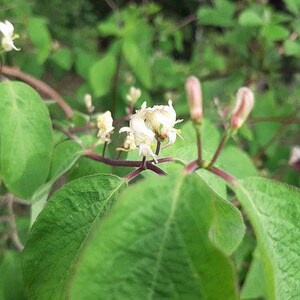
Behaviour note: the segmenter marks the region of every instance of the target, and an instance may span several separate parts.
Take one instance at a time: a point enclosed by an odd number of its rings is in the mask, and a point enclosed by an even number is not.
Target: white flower
[[[97,119],[97,126],[99,130],[98,135],[99,138],[105,142],[110,142],[110,138],[109,137],[112,132],[114,128],[112,125],[113,125],[113,119],[110,111],[106,111],[106,112],[99,115]]]
[[[127,94],[126,98],[130,103],[135,104],[138,99],[140,98],[141,94],[141,90],[137,88],[133,87],[131,87],[128,94]]]
[[[153,108],[147,108],[146,110],[145,117],[146,121],[150,126],[155,133],[156,137],[159,141],[164,141],[167,137],[168,143],[163,147],[166,147],[174,143],[176,139],[176,135],[180,132],[174,128],[175,124],[184,121],[182,120],[176,120],[176,113],[172,105],[172,101],[170,99],[167,105],[154,106]]]
[[[145,121],[146,107],[146,102],[144,102],[140,110],[137,111],[131,118],[129,127],[122,127],[119,132],[127,132],[128,134],[124,144],[124,149],[125,147],[126,140],[127,142],[129,138],[129,145],[133,149],[138,146],[139,150],[139,155],[146,156],[151,156],[157,163],[157,157],[153,152],[152,147],[154,146],[155,134],[151,128],[147,125]],[[134,137],[134,140],[131,138]]]
[[[18,35],[14,34],[14,28],[12,24],[8,21],[7,20],[4,22],[0,22],[0,33],[2,34],[1,45],[1,46],[0,50],[9,51],[14,50],[12,49],[19,51],[20,49],[15,46],[13,42],[13,40],[19,37]]]

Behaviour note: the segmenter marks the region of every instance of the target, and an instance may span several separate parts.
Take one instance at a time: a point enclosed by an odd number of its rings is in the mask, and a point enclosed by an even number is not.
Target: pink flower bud
[[[300,146],[294,146],[292,149],[289,161],[289,165],[295,169],[295,171],[300,172]]]
[[[231,123],[231,127],[234,128],[238,129],[239,128],[243,125],[251,111],[253,107],[254,103],[254,96],[252,92],[249,88],[245,87],[241,87],[238,91],[236,95],[236,100],[235,105],[232,116]]]
[[[202,109],[202,92],[200,82],[197,77],[193,76],[190,76],[186,81],[186,91],[187,91],[190,110],[190,115],[192,120],[199,121],[202,119],[203,110]]]

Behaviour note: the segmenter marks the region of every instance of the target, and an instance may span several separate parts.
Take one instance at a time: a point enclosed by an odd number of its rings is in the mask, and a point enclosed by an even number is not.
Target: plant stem
[[[136,167],[140,167],[141,165],[141,161],[127,161],[111,159],[95,153],[88,149],[87,148],[85,155],[85,156],[94,160],[99,161],[105,164],[113,166]],[[168,158],[164,158],[158,159],[158,163],[170,162],[174,161],[174,159],[170,157],[166,157]],[[153,161],[153,160],[151,161],[146,161],[146,166],[148,169],[149,163],[150,165]]]
[[[155,152],[156,155],[159,155],[160,150],[161,146],[161,142],[159,141],[157,141],[157,144]]]
[[[140,167],[136,169],[130,173],[124,178],[128,181],[129,181],[133,179],[141,173],[144,169],[143,167]]]
[[[185,166],[184,171],[185,173],[190,174],[197,170],[200,166],[200,164],[198,160],[198,159],[196,160],[191,162]]]
[[[102,156],[105,157],[105,154],[107,146],[107,142],[104,142],[103,151],[102,152]]]
[[[159,175],[167,175],[167,173],[152,163],[148,162],[150,163],[147,163],[147,169],[148,169],[154,172]]]
[[[210,166],[212,167],[207,168],[207,170],[216,175],[220,177],[229,183],[233,185],[237,185],[237,183],[236,179],[224,171],[214,166]]]
[[[38,91],[47,96],[47,98],[55,100],[60,108],[63,110],[67,118],[71,118],[73,115],[73,109],[65,101],[59,93],[47,84],[44,82],[28,74],[24,73],[21,71],[16,67],[14,67],[2,66],[0,73],[10,76],[18,78],[23,81],[30,85]]]
[[[294,117],[253,117],[248,121],[249,123],[266,122],[276,122],[286,124],[291,124],[293,123],[300,124],[300,118]]]
[[[198,163],[201,163],[202,159],[202,149],[201,132],[201,124],[198,124],[194,122],[194,126],[196,133],[197,145],[198,159]]]
[[[18,251],[22,252],[24,248],[24,247],[19,238],[16,226],[16,222],[14,212],[13,210],[14,196],[10,194],[9,193],[8,198],[7,205],[9,217],[10,221],[9,220],[10,228],[10,235],[11,239]]]
[[[143,159],[141,166],[127,175],[125,178],[128,182],[129,181],[133,179],[137,176],[142,172],[147,169],[148,169],[159,175],[167,175],[164,171],[152,163],[147,161]]]
[[[209,164],[209,167],[213,166],[214,164],[217,160],[226,143],[230,136],[230,132],[228,129],[223,136],[213,157]]]

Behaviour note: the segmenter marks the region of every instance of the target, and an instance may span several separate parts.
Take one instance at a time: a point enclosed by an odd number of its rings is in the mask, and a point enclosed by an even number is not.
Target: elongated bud
[[[252,92],[249,88],[245,87],[241,87],[238,91],[236,95],[236,100],[234,109],[232,115],[231,123],[231,127],[237,129],[241,127],[243,125],[251,111],[253,107],[254,103],[254,96]]]
[[[289,161],[289,165],[294,168],[297,172],[300,172],[300,147],[298,146],[294,146],[292,149]]]
[[[85,105],[87,109],[88,113],[92,113],[93,112],[95,108],[92,104],[92,98],[90,94],[85,94],[84,99]]]
[[[191,119],[195,121],[200,121],[202,118],[203,111],[202,106],[202,92],[200,82],[197,77],[193,76],[190,76],[186,81],[186,89],[188,97],[190,112]]]
[[[129,103],[130,102],[131,104],[135,104],[137,101],[141,96],[141,90],[137,88],[133,87],[131,87],[129,91],[129,92],[126,97]]]

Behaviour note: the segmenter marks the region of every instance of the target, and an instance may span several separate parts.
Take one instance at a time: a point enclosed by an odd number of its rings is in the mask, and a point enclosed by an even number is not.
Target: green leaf
[[[263,25],[264,22],[261,16],[255,11],[251,9],[247,9],[242,12],[238,19],[239,25],[247,27],[257,27]]]
[[[235,10],[235,5],[231,2],[223,0],[219,1],[217,1],[216,6],[215,8],[203,7],[201,7],[198,11],[197,16],[198,14],[198,20],[200,24],[216,26],[228,27],[234,25],[233,17]]]
[[[298,0],[284,0],[285,4],[287,8],[292,14],[297,15],[299,14],[300,10],[300,1]]]
[[[91,67],[96,59],[95,55],[94,54],[82,49],[76,49],[76,53],[75,62],[76,72],[84,79],[88,80],[89,76],[89,71]]]
[[[221,153],[220,158],[222,166],[223,169],[235,177],[240,179],[244,178],[258,175],[258,173],[252,161],[248,155],[240,149],[236,147],[232,146],[227,146]]]
[[[28,32],[30,37],[33,44],[37,49],[37,60],[39,64],[42,64],[48,57],[50,53],[51,45],[51,38],[46,24],[46,20],[43,18],[33,17],[35,18],[30,18],[28,24]]]
[[[264,26],[262,30],[262,35],[272,42],[274,41],[278,41],[286,39],[289,35],[289,31],[284,27],[279,25],[273,24],[268,24]]]
[[[299,58],[300,56],[300,42],[296,40],[297,41],[290,40],[286,40],[283,45],[285,53],[288,56],[294,56]]]
[[[64,141],[56,146],[53,153],[52,161],[49,178],[49,181],[43,185],[36,191],[32,197],[33,204],[31,210],[31,224],[33,224],[45,205],[51,189],[56,180],[66,172],[70,170],[71,168],[84,153],[84,151],[81,146],[77,143],[73,141]]]
[[[235,190],[240,201],[253,226],[258,242],[259,250],[262,256],[262,261],[267,281],[267,286],[269,299],[298,299],[300,296],[299,284],[300,280],[299,259],[300,235],[299,218],[300,220],[300,190],[290,186],[266,179],[257,177],[241,180]]]
[[[232,264],[226,256],[216,247],[215,241],[222,243],[229,239],[234,240],[237,234],[242,236],[232,218],[237,213],[236,209],[227,202],[215,195],[199,177],[194,175],[186,176],[181,175],[176,177],[151,178],[126,190],[109,215],[103,219],[102,224],[85,250],[85,255],[81,261],[70,292],[70,299],[133,299],[237,299],[235,277]]]
[[[55,180],[68,170],[73,166],[80,156],[84,154],[84,149],[77,143],[73,141],[66,141],[57,145],[54,150],[53,155],[49,178],[51,179],[55,179]]]
[[[71,69],[73,62],[73,58],[71,50],[67,48],[60,48],[59,50],[54,53],[51,57],[51,58],[58,66],[64,70],[68,71]]]
[[[131,68],[133,72],[146,88],[151,88],[152,84],[151,74],[150,70],[150,66],[146,57],[145,57],[143,53],[136,43],[129,41],[125,41],[123,45],[123,53],[127,62]]]
[[[241,292],[241,298],[244,299],[254,299],[261,298],[265,299],[266,298],[266,294],[265,279],[264,272],[259,251],[256,249],[254,253],[254,256],[252,260],[251,265],[247,274],[247,276]]]
[[[74,277],[85,253],[85,249],[90,242],[91,237],[96,232],[102,218],[110,209],[118,194],[125,184],[125,180],[113,175],[99,174],[92,176],[88,176],[72,182],[66,185],[56,193],[50,200],[45,208],[41,213],[32,228],[31,234],[23,253],[23,265],[25,288],[27,292],[29,299],[66,299],[68,294]]]
[[[1,97],[0,106],[1,115],[0,122],[0,156],[1,176],[9,190],[17,196],[26,199],[33,195],[35,190],[45,182],[47,178],[50,166],[52,149],[52,133],[51,122],[48,111],[40,96],[30,87],[23,83],[17,82],[5,81],[0,84],[0,93]]]
[[[4,258],[0,265],[0,299],[7,300],[17,300],[15,299],[21,300],[25,299],[23,282],[21,264],[21,257],[20,253],[11,251],[4,252]]]
[[[114,56],[109,53],[108,54],[104,56],[104,57],[93,64],[90,70],[89,78],[91,86],[95,95],[99,97],[106,95],[110,90],[111,84],[111,82],[116,70],[117,64],[115,56]]]

